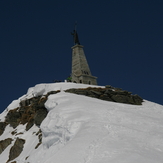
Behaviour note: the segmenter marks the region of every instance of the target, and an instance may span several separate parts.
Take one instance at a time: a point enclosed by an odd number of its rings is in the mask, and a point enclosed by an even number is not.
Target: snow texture
[[[39,129],[35,126],[28,131],[25,131],[23,125],[18,127],[19,132],[25,132],[22,136],[26,141],[24,149],[20,156],[14,160],[18,163],[53,163],[51,162],[60,163],[109,163],[107,162],[116,163],[155,163],[153,162],[162,163],[163,161],[163,106],[155,103],[144,100],[143,105],[139,106],[110,102],[75,94],[65,93],[64,90],[71,88],[85,88],[91,86],[89,85],[66,83],[58,83],[54,84],[41,84],[29,89],[26,95],[22,96],[18,101],[22,99],[45,94],[50,91],[61,90],[61,92],[56,94],[50,95],[44,106],[48,109],[48,114],[40,126],[43,134],[42,143],[36,150],[34,148],[38,142],[37,142],[32,133]],[[6,154],[9,147],[0,155],[1,162],[6,162]],[[5,132],[0,138],[2,139],[8,136],[11,129],[8,125]],[[17,102],[13,102],[9,107],[9,109],[13,108],[19,104]],[[4,113],[1,114],[0,118],[3,119]],[[25,160],[25,156],[30,156]]]

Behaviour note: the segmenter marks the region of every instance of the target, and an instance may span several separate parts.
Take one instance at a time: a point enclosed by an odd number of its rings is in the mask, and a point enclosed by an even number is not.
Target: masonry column
[[[81,83],[86,84],[97,85],[97,77],[92,76],[88,63],[86,59],[86,57],[84,53],[83,46],[78,44],[72,47],[72,72],[71,76],[72,78],[72,82]]]

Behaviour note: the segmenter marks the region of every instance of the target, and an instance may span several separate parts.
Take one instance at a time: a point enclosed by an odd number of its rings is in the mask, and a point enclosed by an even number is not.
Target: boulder
[[[13,140],[10,138],[6,138],[8,139],[2,140],[0,142],[0,154],[10,145]]]
[[[134,101],[132,97],[121,95],[113,95],[111,98],[116,102],[130,104],[134,104]]]
[[[57,91],[53,91],[49,93],[47,95],[40,97],[42,96],[32,97],[34,98],[24,100],[20,102],[20,107],[16,108],[17,109],[10,110],[5,118],[5,122],[6,124],[10,124],[11,127],[16,128],[19,124],[23,124],[23,125],[27,124],[26,126],[26,130],[29,130],[34,124],[39,125],[40,125],[43,120],[46,116],[47,114],[47,110],[44,105],[44,104],[47,100],[47,99],[48,95],[52,94],[59,92]],[[5,126],[3,123],[0,123],[0,134],[2,134]]]
[[[104,94],[100,96],[99,99],[107,101],[114,101],[106,94]]]
[[[24,144],[25,144],[25,140],[23,139],[17,138],[13,146],[11,147],[9,155],[9,160],[7,161],[10,161],[14,159],[20,155],[20,154],[23,150]]]
[[[95,88],[91,87],[79,89],[70,89],[66,90],[66,92],[73,93],[77,94],[84,95],[91,97],[96,98],[103,100],[116,102],[129,104],[140,105],[142,104],[143,100],[140,96],[136,95],[132,95],[132,93],[121,89],[122,88],[116,88],[109,85],[108,85],[104,87],[106,88]]]
[[[7,124],[6,122],[0,122],[0,135],[2,135],[4,131]]]
[[[10,110],[5,118],[5,122],[9,123],[11,127],[15,128],[19,125],[21,117],[21,113],[19,111],[18,113],[18,108],[17,108],[13,110]]]
[[[29,120],[26,126],[26,131],[28,131],[34,124],[34,119],[32,118],[30,119]]]
[[[97,90],[95,91],[96,90],[91,90],[92,93],[98,96],[102,95],[102,93],[101,92]]]
[[[47,93],[46,97],[50,95],[51,94],[55,94],[60,92],[60,90],[56,90],[58,91],[51,91]]]
[[[47,115],[48,112],[47,109],[42,108],[42,109],[37,110],[37,111],[34,118],[34,123],[38,126],[40,126],[41,122],[44,120]]]
[[[134,104],[139,105],[141,105],[143,101],[143,100],[140,96],[136,95],[133,95]]]

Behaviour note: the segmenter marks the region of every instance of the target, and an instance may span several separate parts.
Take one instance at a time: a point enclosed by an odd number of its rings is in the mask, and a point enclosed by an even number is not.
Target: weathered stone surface
[[[101,91],[90,90],[91,92],[98,96],[102,95]]]
[[[13,146],[11,147],[9,155],[9,160],[7,161],[10,161],[14,159],[19,156],[23,149],[25,142],[25,140],[23,139],[17,138]]]
[[[21,108],[22,107],[27,106],[30,104],[30,100],[28,99],[24,99],[26,100],[22,100],[20,103]]]
[[[108,89],[114,88],[110,85],[106,85],[105,88],[110,88]]]
[[[142,98],[141,97],[137,95],[133,95],[134,103],[137,105],[141,105]]]
[[[66,92],[78,94],[96,98],[103,100],[116,102],[129,104],[140,105],[142,104],[143,100],[142,98],[137,95],[132,95],[132,93],[121,89],[119,88],[115,88],[109,85],[104,88],[93,88],[91,87],[83,89],[70,89],[66,90]]]
[[[46,109],[42,108],[44,109],[41,109],[37,110],[37,111],[34,118],[34,123],[39,126],[40,126],[41,123],[47,115],[47,113],[48,113]]]
[[[58,90],[56,91],[52,91],[48,92],[46,96],[49,96],[51,94],[55,94],[61,91]]]
[[[113,95],[111,98],[116,102],[130,104],[134,104],[134,102],[132,98],[133,97],[130,97],[122,95]]]
[[[86,84],[97,85],[97,77],[91,75],[91,72],[88,64],[84,53],[83,46],[79,45],[76,45],[72,47],[72,68],[71,77],[71,81],[75,83],[81,83]]]
[[[8,139],[2,140],[0,142],[0,155],[8,146],[9,145],[10,145],[13,140],[10,138],[6,138]]]
[[[35,122],[38,125],[40,125],[42,121],[46,116],[47,114],[47,110],[44,105],[45,101],[46,103],[47,97],[45,96],[46,97],[37,96],[39,97],[34,97],[25,101],[21,101],[20,107],[9,111],[6,117],[5,122],[9,124],[14,128],[16,128],[19,124],[23,124],[23,125],[27,123],[26,130],[29,130],[34,124]],[[1,131],[1,127],[2,128],[2,130],[4,125],[0,124],[0,134],[3,130]]]
[[[38,135],[39,142],[36,146],[35,149],[37,149],[42,142],[42,133],[40,129],[39,132],[35,135]]]
[[[47,100],[48,96],[51,94],[55,94],[61,91],[50,91],[52,92],[48,92],[47,95],[34,97],[29,99],[22,100],[20,103],[20,107],[14,109],[9,111],[6,117],[5,118],[5,122],[1,123],[0,124],[0,135],[2,134],[5,126],[4,123],[9,124],[10,124],[11,127],[15,128],[20,124],[27,124],[26,126],[26,130],[29,130],[34,124],[39,125],[40,125],[43,120],[46,116],[47,114],[47,110],[44,105],[44,104]]]
[[[6,120],[5,121],[11,125],[9,126],[13,126],[11,127],[16,128],[20,122],[21,117],[21,113],[19,111],[18,113],[18,108],[15,109],[11,110],[10,110],[7,115],[6,118]]]
[[[32,118],[30,119],[29,120],[26,126],[26,131],[28,131],[34,124],[34,119]]]
[[[46,116],[48,112],[44,105],[44,104],[47,100],[48,96],[51,94],[55,94],[61,91],[50,91],[52,92],[48,92],[47,95],[34,97],[30,99],[26,99],[20,102],[20,107],[10,110],[6,116],[4,122],[0,122],[0,135],[2,135],[5,129],[5,128],[8,124],[16,130],[12,130],[11,134],[17,136],[24,133],[19,132],[18,134],[16,127],[20,124],[26,125],[26,131],[28,131],[35,123],[37,126],[41,126],[40,125]],[[14,159],[19,156],[22,151],[24,146],[25,140],[18,138],[17,138],[13,146],[11,147],[9,155],[9,159],[8,162]],[[0,153],[2,153],[8,145],[10,145],[13,140],[11,138],[7,138],[7,139],[0,141]],[[42,142],[42,134],[40,129],[39,132],[37,134],[39,141],[39,142],[36,147],[37,149]],[[13,163],[16,163],[16,161],[13,161]]]
[[[6,122],[0,122],[0,135],[2,135],[4,131],[7,124]]]
[[[100,96],[99,99],[109,101],[113,101],[108,95],[104,94]]]

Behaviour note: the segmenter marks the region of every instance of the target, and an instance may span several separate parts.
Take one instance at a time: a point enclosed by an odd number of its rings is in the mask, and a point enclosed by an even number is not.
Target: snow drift
[[[23,150],[19,156],[10,162],[16,161],[16,163],[53,163],[51,162],[60,163],[106,163],[110,162],[115,163],[144,163],[146,162],[151,163],[155,162],[159,163],[163,163],[163,106],[144,100],[143,105],[137,106],[133,105],[110,102],[97,99],[80,95],[77,95],[64,92],[64,90],[71,88],[85,88],[89,85],[69,83],[58,83],[54,84],[41,84],[29,89],[26,95],[23,96],[9,105],[8,107],[0,116],[1,121],[3,122],[8,111],[18,107],[21,100],[30,98],[34,95],[35,96],[43,95],[50,91],[61,90],[61,92],[53,95],[48,96],[48,99],[45,104],[48,111],[47,117],[42,121],[40,128],[37,126],[33,126],[30,130],[25,131],[25,125],[20,125],[13,131],[17,131],[17,135],[12,135],[13,128],[7,125],[4,133],[0,136],[0,140],[7,138],[12,138],[13,142],[0,155],[1,162],[5,163],[8,159],[10,149],[17,137],[25,140],[25,142]],[[38,137],[36,136],[41,128],[42,134],[42,142],[35,150],[35,148],[39,142]]]

